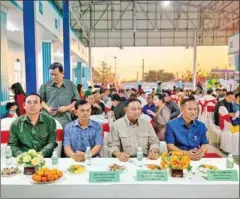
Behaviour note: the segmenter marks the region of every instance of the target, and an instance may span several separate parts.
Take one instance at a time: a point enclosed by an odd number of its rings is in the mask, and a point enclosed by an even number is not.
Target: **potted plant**
[[[174,177],[183,177],[183,170],[186,169],[189,171],[191,171],[190,160],[190,158],[182,153],[183,152],[172,151],[174,152],[166,153],[166,152],[162,154],[161,159],[161,166],[163,169],[170,168],[171,176]]]
[[[33,149],[31,149],[27,152],[24,152],[17,156],[16,160],[19,165],[23,165],[24,169],[23,173],[26,175],[33,175],[38,169],[43,167],[45,165],[45,161],[41,152],[37,152]]]

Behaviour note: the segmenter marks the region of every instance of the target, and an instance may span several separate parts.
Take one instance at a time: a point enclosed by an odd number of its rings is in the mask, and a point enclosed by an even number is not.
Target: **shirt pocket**
[[[191,140],[194,145],[194,146],[198,148],[200,146],[201,138],[199,135],[194,134],[191,136]]]
[[[147,152],[149,147],[148,146],[148,136],[149,138],[148,134],[138,134],[138,145],[140,148],[141,146],[144,153],[145,155]]]
[[[85,139],[90,143],[94,143],[95,139],[95,137],[94,132],[90,132],[85,135]]]
[[[125,135],[120,135],[120,138],[123,151],[129,151],[129,150],[131,147],[131,136],[129,135],[123,134]]]
[[[61,93],[60,100],[60,105],[62,106],[66,106],[70,104],[71,102],[70,94],[68,93],[69,94],[64,93],[62,95]]]

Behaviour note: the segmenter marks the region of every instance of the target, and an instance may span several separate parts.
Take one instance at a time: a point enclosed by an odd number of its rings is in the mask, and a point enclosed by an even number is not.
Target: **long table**
[[[12,177],[1,177],[1,197],[4,198],[163,198],[212,198],[239,198],[239,182],[210,182],[203,178],[201,173],[196,168],[201,164],[213,164],[221,169],[225,169],[226,162],[226,158],[206,158],[199,161],[192,161],[191,164],[195,173],[194,175],[181,178],[173,178],[169,176],[168,182],[136,182],[136,171],[138,168],[136,165],[136,160],[131,158],[129,162],[123,163],[113,158],[98,158],[92,159],[92,165],[83,173],[79,175],[72,175],[67,173],[66,171],[69,166],[76,163],[72,159],[64,158],[59,160],[58,168],[65,172],[62,180],[53,184],[43,185],[31,184],[31,176],[27,176],[22,174]],[[89,183],[88,174],[89,176],[89,171],[107,171],[108,166],[113,163],[124,165],[127,167],[127,171],[120,175],[120,182],[116,183]],[[144,164],[159,164],[161,160],[155,160],[155,161],[144,159]],[[47,166],[51,167],[51,160],[46,158]],[[236,164],[234,168],[239,172],[239,166]],[[4,168],[4,161],[1,161],[1,168]]]

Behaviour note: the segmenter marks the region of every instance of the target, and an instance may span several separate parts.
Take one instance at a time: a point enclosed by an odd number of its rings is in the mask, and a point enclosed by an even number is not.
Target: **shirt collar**
[[[22,121],[26,122],[31,123],[31,121],[27,115],[23,115],[22,117]],[[44,123],[43,117],[41,113],[40,112],[39,117],[37,123],[39,122]]]
[[[179,117],[179,121],[181,125],[181,126],[185,126],[186,127],[185,121],[182,116]],[[196,126],[197,124],[196,125],[196,120],[193,120],[191,123],[190,128],[192,124],[193,125]]]
[[[127,123],[128,126],[135,126],[136,125],[139,126],[139,119],[135,125],[132,123],[128,118],[126,113],[124,117],[126,123]]]
[[[63,83],[61,86],[62,87],[66,87],[66,83],[64,78]],[[51,86],[55,86],[56,88],[56,84],[51,81]]]
[[[73,120],[73,125],[76,126],[81,127],[78,121],[78,120],[77,118],[74,122]],[[94,124],[92,120],[89,120],[89,122],[87,128],[91,126],[92,128],[94,125]]]
[[[151,105],[147,104],[148,107],[153,107],[154,105],[154,103],[149,104]]]

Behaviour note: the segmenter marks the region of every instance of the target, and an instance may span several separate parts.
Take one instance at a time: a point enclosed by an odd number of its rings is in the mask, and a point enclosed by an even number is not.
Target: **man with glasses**
[[[52,156],[52,151],[57,147],[56,138],[56,125],[55,120],[51,117],[47,115],[40,112],[42,108],[42,102],[41,97],[37,94],[31,94],[26,96],[25,100],[24,107],[26,111],[26,115],[21,116],[13,122],[10,128],[10,138],[8,143],[11,147],[13,154],[15,157],[23,152],[27,152],[30,149],[34,149],[38,152],[42,152],[43,156],[46,158]]]
[[[43,108],[52,116],[60,122],[63,128],[70,122],[72,121],[71,118],[71,112],[74,107],[75,101],[80,99],[78,91],[76,86],[72,81],[65,79],[64,78],[64,74],[63,67],[61,63],[55,62],[50,66],[51,80],[40,87],[40,89],[39,93],[43,100]]]
[[[75,110],[76,108],[77,112],[78,119],[70,123],[65,127],[64,132],[64,149],[66,156],[70,157],[76,161],[81,162],[81,161],[85,161],[85,152],[88,146],[89,147],[90,147],[92,154],[93,157],[99,155],[103,142],[102,137],[102,131],[101,127],[97,122],[90,120],[91,110],[91,106],[87,101],[83,100],[80,100],[82,101],[78,101],[75,105]]]

